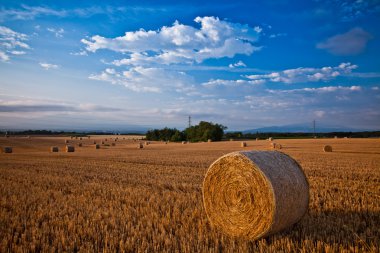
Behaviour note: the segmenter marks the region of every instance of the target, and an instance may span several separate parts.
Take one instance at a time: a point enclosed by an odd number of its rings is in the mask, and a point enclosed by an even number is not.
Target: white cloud
[[[246,64],[240,60],[240,61],[237,62],[233,64],[229,64],[230,69],[231,68],[240,67],[246,67]]]
[[[214,17],[198,17],[193,20],[201,26],[199,29],[191,26],[180,24],[177,20],[171,27],[164,26],[157,31],[146,31],[142,29],[135,31],[127,31],[124,36],[113,38],[107,38],[97,35],[87,39],[82,39],[82,42],[86,45],[86,49],[91,52],[95,52],[101,49],[106,49],[118,52],[130,54],[129,58],[117,61],[114,64],[137,65],[153,62],[169,64],[176,63],[202,62],[206,59],[212,58],[233,57],[238,54],[242,54],[249,55],[261,48],[251,45],[259,39],[259,28],[252,28],[246,25],[224,21]]]
[[[342,63],[338,66],[334,67],[312,68],[302,68],[290,69],[278,72],[273,72],[268,74],[250,75],[245,76],[249,79],[254,80],[258,80],[274,82],[290,83],[310,82],[327,81],[342,75],[350,74],[352,70],[357,68],[357,66],[350,63]]]
[[[58,65],[47,63],[39,63],[40,66],[46,70],[54,69],[58,69],[59,67]]]
[[[233,87],[244,85],[259,85],[265,83],[265,81],[263,80],[245,80],[241,79],[233,80],[215,79],[212,79],[208,81],[203,83],[202,82],[202,86],[209,88],[212,88],[220,86]]]
[[[329,38],[325,41],[317,44],[317,48],[324,49],[333,54],[338,55],[356,55],[364,51],[368,41],[372,39],[372,35],[361,28],[357,27],[352,29],[344,34],[339,34]]]
[[[183,72],[173,71],[163,69],[159,68],[145,68],[140,66],[138,67],[134,67],[128,70],[121,72],[119,72],[112,68],[105,69],[102,73],[92,75],[88,78],[95,80],[104,81],[125,86],[128,89],[138,92],[153,92],[158,93],[163,91],[190,92],[195,90],[193,86],[193,82],[192,78]]]
[[[359,86],[324,86],[326,87],[313,88],[307,87],[298,89],[280,90],[267,90],[268,92],[273,93],[300,93],[305,92],[326,93],[340,91],[361,91],[363,87]]]
[[[319,118],[321,118],[327,113],[325,111],[319,110],[318,111],[314,111],[314,115]]]
[[[70,55],[79,56],[87,56],[88,55],[87,51],[81,50],[83,51],[75,52],[70,53]]]
[[[48,31],[52,33],[56,35],[55,36],[58,38],[62,38],[64,33],[65,32],[63,28],[56,29],[54,28],[47,28],[47,32]]]
[[[30,49],[29,45],[24,42],[28,40],[28,36],[24,34],[16,32],[9,28],[4,26],[0,26],[0,60],[4,62],[11,60],[9,54],[16,55],[17,55],[25,54],[25,51],[21,51],[18,49]]]

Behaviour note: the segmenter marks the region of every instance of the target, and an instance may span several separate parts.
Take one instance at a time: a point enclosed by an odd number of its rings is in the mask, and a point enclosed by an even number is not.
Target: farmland
[[[137,149],[138,142],[120,137],[116,142],[112,136],[98,136],[83,140],[60,137],[20,137],[0,138],[0,146],[13,146],[13,154],[0,154],[0,252],[48,251],[111,252],[276,252],[337,252],[378,252],[380,247],[380,139],[326,139],[274,140],[282,146],[281,151],[295,158],[305,171],[310,185],[310,196],[309,211],[301,221],[287,230],[257,241],[249,241],[225,236],[210,226],[203,208],[202,197],[202,181],[209,165],[221,155],[238,150],[271,150],[268,140],[246,141],[248,147],[242,147],[238,141],[181,144],[173,143],[153,142],[142,149]],[[76,148],[74,153],[64,153],[65,139]],[[323,153],[324,145],[332,145],[333,153]],[[59,153],[50,153],[50,146],[59,146]],[[100,143],[103,139],[104,143],[99,149],[94,149],[94,141]],[[78,143],[84,144],[79,148]]]

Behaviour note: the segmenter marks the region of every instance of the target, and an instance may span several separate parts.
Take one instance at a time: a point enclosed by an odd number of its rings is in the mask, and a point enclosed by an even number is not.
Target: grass
[[[14,138],[0,138],[0,146],[12,146],[14,154],[0,154],[0,252],[39,251],[176,252],[245,252],[252,251],[275,252],[334,252],[338,251],[373,252],[379,251],[380,197],[380,141],[372,139],[275,140],[284,147],[281,151],[290,155],[298,161],[304,169],[310,184],[310,201],[308,213],[300,222],[287,230],[254,242],[225,236],[209,225],[203,208],[201,186],[208,166],[221,155],[238,150],[269,150],[268,141],[247,141],[248,147],[241,149],[239,141],[187,144],[153,142],[142,149],[136,149],[136,141],[119,139],[117,146],[95,151],[92,142],[104,137],[96,137],[81,141],[84,146],[73,153],[62,152],[64,137]],[[334,146],[334,153],[324,153],[322,147],[327,144]],[[59,146],[60,153],[49,153],[49,146]],[[80,140],[72,140],[74,146]]]

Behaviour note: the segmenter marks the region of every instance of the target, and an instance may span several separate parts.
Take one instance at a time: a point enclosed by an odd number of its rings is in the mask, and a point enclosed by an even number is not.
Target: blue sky
[[[315,119],[319,125],[340,126],[362,129],[380,129],[380,1],[344,1],[340,0],[322,1],[276,1],[174,1],[75,1],[0,1],[0,129],[101,129],[118,130],[163,127],[185,128],[190,114],[194,123],[203,120],[224,124],[231,130],[242,130],[267,126],[310,123]]]

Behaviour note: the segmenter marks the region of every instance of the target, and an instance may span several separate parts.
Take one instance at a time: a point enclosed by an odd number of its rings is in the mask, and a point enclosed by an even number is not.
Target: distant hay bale
[[[86,138],[90,139],[90,136],[89,136]]]
[[[69,140],[65,140],[65,144],[68,144],[69,142]]]
[[[94,141],[93,144],[96,144],[96,141]]]
[[[334,139],[338,139],[338,137],[336,136],[334,136]]]
[[[323,149],[324,152],[332,152],[332,147],[329,145],[325,145]]]
[[[78,139],[77,135],[76,137],[75,135],[75,139]]]
[[[234,139],[232,138],[230,138],[229,141],[234,141]]]
[[[138,149],[142,149],[143,148],[143,144],[141,143],[138,144]]]
[[[187,141],[182,141],[182,144],[187,144]]]
[[[101,143],[103,146],[105,142],[103,141],[101,141]]]
[[[256,138],[256,141],[259,141],[259,138]]]
[[[272,149],[282,149],[282,145],[277,143],[272,143],[270,144]]]
[[[115,146],[117,144],[115,143],[111,143],[111,146]]]
[[[80,137],[79,140],[82,140],[82,137]]]
[[[282,145],[281,144],[277,144],[276,148],[281,149],[282,149]]]
[[[293,225],[301,219],[307,211],[309,200],[309,185],[304,173],[298,163],[288,155],[275,151],[241,151],[228,154],[217,159],[208,169],[203,184],[203,199],[205,211],[210,222],[215,228],[230,236],[254,240],[273,234]]]
[[[51,152],[59,152],[59,148],[56,146],[52,146],[50,149]]]
[[[95,147],[94,145],[95,149],[100,149],[100,145],[95,143]]]
[[[207,142],[212,142],[212,140],[210,139],[208,139]]]
[[[71,136],[70,135],[70,139],[73,139],[75,137]]]
[[[3,151],[2,149],[3,153],[13,153],[13,148],[8,146],[9,147],[3,147]]]
[[[78,147],[82,147],[82,143],[78,143]]]
[[[107,138],[104,140],[107,141]]]
[[[148,142],[147,140],[145,143],[146,146],[150,144],[149,140]]]
[[[247,147],[247,143],[245,142],[241,142],[241,147]]]
[[[348,139],[348,137],[344,137],[344,139]]]
[[[273,141],[273,138],[271,137],[268,138],[269,141]]]
[[[66,152],[75,152],[75,150],[74,146],[68,145],[66,145],[66,149],[65,147]]]

